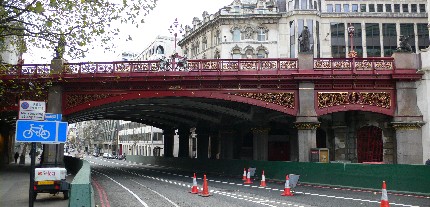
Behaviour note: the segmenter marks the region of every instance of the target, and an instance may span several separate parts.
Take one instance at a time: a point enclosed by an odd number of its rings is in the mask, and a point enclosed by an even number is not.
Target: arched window
[[[267,58],[267,54],[265,49],[259,49],[257,53],[257,58]]]
[[[207,48],[207,38],[205,37],[203,37],[202,42],[202,51],[205,51]]]
[[[156,49],[156,54],[164,54],[164,49],[160,44]]]
[[[220,51],[216,50],[215,53],[214,58],[216,59],[220,59],[221,58],[220,55]]]
[[[251,48],[247,48],[245,51],[245,57],[249,59],[254,58],[254,50]]]
[[[240,41],[241,39],[241,32],[239,28],[235,28],[233,31],[233,41],[236,42]]]
[[[234,50],[233,48],[232,55],[232,59],[241,59],[242,57],[241,53],[239,48],[235,48]]]

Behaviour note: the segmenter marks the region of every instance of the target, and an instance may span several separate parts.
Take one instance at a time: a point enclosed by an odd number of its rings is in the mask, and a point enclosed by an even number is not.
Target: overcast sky
[[[116,43],[117,47],[116,51],[103,51],[103,49],[96,49],[87,54],[87,58],[76,60],[71,60],[66,57],[69,62],[85,62],[90,61],[95,62],[106,61],[121,60],[120,54],[123,52],[131,52],[139,54],[159,35],[166,36],[174,36],[167,31],[176,18],[183,26],[192,24],[192,20],[195,16],[202,20],[202,13],[206,10],[209,14],[213,14],[223,7],[233,2],[233,0],[158,0],[157,5],[145,19],[145,23],[136,28],[134,26],[122,25],[120,27],[124,34],[124,38]],[[55,51],[42,51],[33,49],[22,56],[26,64],[49,63]],[[131,41],[126,41],[125,39],[129,34],[134,39]]]

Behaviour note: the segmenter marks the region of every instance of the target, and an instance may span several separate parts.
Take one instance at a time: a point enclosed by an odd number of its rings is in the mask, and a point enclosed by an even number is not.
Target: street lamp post
[[[174,52],[176,53],[177,38],[178,34],[182,34],[184,31],[182,24],[178,24],[180,23],[178,21],[176,17],[175,20],[172,24],[171,26],[170,24],[169,32],[174,35],[175,41],[174,50],[175,48]]]
[[[358,52],[354,51],[353,44],[353,38],[355,30],[354,26],[350,23],[350,26],[347,28],[349,36],[350,36],[350,50],[348,54],[348,55],[350,58],[354,58],[357,57],[357,53]]]
[[[174,45],[174,52],[172,56],[172,70],[173,68],[174,70],[176,61],[175,60],[178,56],[177,51],[176,53],[177,41],[178,34],[182,34],[184,31],[182,24],[179,24],[179,23],[176,17],[174,21],[171,26],[170,24],[169,32],[174,35],[175,42]]]

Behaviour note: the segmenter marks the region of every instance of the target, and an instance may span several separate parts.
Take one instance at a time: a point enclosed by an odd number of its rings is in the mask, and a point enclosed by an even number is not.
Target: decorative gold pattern
[[[408,123],[394,122],[393,121],[392,125],[395,130],[417,130],[421,128],[425,123],[421,122]]]
[[[375,106],[388,109],[391,108],[391,94],[388,92],[318,92],[317,99],[318,97],[318,108],[321,109],[330,107],[335,106],[355,104]]]
[[[254,99],[259,100],[278,105],[286,107],[292,109],[294,109],[295,105],[295,99],[294,92],[286,92],[284,93],[232,93],[231,95],[239,96]]]
[[[298,122],[294,123],[296,128],[299,130],[314,130],[320,127],[320,123],[316,122]]]
[[[314,60],[314,69],[319,70],[351,70],[354,68],[357,70],[394,70],[394,59],[389,59],[367,58],[343,59],[325,58],[318,58]]]
[[[177,90],[182,89],[180,85],[171,85],[173,86],[169,86],[169,90]]]
[[[67,96],[66,101],[66,109],[68,109],[82,104],[90,102],[107,98],[120,95],[121,94],[71,94]]]

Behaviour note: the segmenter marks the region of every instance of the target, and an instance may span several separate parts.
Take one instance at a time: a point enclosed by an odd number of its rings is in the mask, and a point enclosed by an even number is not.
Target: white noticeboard
[[[18,119],[29,120],[39,120],[41,121],[45,119],[46,103],[42,101],[33,101],[21,100],[19,104],[19,115]]]

